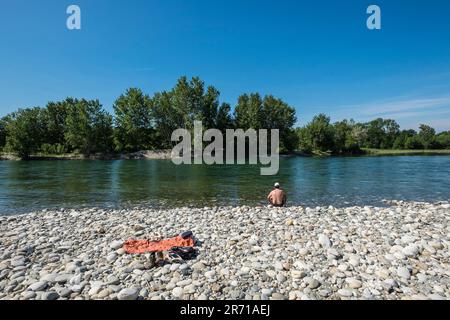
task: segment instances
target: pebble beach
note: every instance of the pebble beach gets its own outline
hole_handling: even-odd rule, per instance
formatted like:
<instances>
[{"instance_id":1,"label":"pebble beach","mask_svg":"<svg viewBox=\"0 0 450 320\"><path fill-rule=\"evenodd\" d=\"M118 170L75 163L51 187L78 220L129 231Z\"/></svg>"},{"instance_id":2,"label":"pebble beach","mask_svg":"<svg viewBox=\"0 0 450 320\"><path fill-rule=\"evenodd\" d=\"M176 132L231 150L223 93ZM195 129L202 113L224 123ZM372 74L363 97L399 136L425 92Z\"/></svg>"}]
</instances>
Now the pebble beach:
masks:
<instances>
[{"instance_id":1,"label":"pebble beach","mask_svg":"<svg viewBox=\"0 0 450 320\"><path fill-rule=\"evenodd\" d=\"M13 216L0 216L0 300L93 300L155 300L192 299L197 300L236 299L240 300L383 299L423 299L444 300L450 298L450 206L449 202L427 203L393 201L382 207L292 207L280 208L258 207L219 207L160 209L151 208L103 209L99 208L46 210ZM162 266L155 265L152 254L127 254L122 246L126 239L147 239L155 236L172 237L191 229L197 240L198 256L180 263L168 263Z\"/></svg>"}]
</instances>

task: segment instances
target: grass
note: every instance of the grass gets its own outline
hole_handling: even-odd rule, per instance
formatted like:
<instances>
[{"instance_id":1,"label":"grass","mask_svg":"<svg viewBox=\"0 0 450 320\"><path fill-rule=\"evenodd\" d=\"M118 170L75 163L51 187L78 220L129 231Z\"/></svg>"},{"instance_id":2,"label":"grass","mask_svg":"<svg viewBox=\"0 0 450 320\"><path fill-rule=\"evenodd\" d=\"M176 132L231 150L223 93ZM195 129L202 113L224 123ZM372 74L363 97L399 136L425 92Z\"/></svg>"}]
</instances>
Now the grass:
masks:
<instances>
[{"instance_id":1,"label":"grass","mask_svg":"<svg viewBox=\"0 0 450 320\"><path fill-rule=\"evenodd\" d=\"M367 155L376 155L374 156L383 155L450 155L450 149L432 150L409 150L387 149L377 149L363 148L363 150L366 154Z\"/></svg>"}]
</instances>

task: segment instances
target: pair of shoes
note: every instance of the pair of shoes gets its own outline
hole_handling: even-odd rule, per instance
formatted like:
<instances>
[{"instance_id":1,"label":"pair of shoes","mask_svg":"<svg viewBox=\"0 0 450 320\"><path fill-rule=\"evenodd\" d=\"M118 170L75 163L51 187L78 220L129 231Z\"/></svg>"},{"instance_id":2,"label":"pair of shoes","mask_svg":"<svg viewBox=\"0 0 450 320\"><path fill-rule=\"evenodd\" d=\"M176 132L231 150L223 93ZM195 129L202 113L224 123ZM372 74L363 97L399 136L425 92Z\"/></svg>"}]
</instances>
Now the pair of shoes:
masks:
<instances>
[{"instance_id":1,"label":"pair of shoes","mask_svg":"<svg viewBox=\"0 0 450 320\"><path fill-rule=\"evenodd\" d=\"M174 254L175 254L184 260L188 260L192 258L195 255L196 251L193 247L174 247L176 248L172 248L171 252Z\"/></svg>"},{"instance_id":2,"label":"pair of shoes","mask_svg":"<svg viewBox=\"0 0 450 320\"><path fill-rule=\"evenodd\" d=\"M166 256L166 261L170 263L183 263L184 261L184 259L182 257L172 250L171 249L168 253L167 258Z\"/></svg>"}]
</instances>

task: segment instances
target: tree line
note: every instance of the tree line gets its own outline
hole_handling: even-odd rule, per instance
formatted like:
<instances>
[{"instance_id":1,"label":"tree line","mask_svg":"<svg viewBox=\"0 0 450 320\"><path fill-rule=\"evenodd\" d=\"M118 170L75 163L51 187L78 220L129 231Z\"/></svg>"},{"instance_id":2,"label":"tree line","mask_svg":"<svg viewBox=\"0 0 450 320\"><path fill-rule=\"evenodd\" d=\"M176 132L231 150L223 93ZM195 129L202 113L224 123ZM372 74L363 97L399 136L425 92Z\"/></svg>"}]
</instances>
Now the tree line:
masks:
<instances>
[{"instance_id":1,"label":"tree line","mask_svg":"<svg viewBox=\"0 0 450 320\"><path fill-rule=\"evenodd\" d=\"M295 109L279 99L269 95L262 97L259 93L241 94L232 114L230 105L219 101L220 92L214 86L207 86L198 76L189 80L182 76L171 90L155 93L152 97L137 88L131 88L117 98L113 106L114 116L108 113L97 100L92 100L68 98L59 102L50 102L43 108L38 107L21 109L0 119L0 147L3 151L15 153L25 159L36 153L52 154L79 153L86 155L98 153L119 153L146 150L171 149L175 143L171 141L172 132L180 127L193 131L194 121L202 121L204 129L216 128L223 131L237 127L246 130L252 128L280 129L281 146L285 150L292 150L289 137L296 134L293 128L296 121Z\"/></svg>"},{"instance_id":2,"label":"tree line","mask_svg":"<svg viewBox=\"0 0 450 320\"><path fill-rule=\"evenodd\" d=\"M305 126L297 129L298 140L298 149L306 153L316 151L329 152L337 154L360 153L363 148L407 150L430 149L446 149L450 148L450 130L436 134L435 129L425 124L421 124L418 132L412 129L406 130L400 130L400 126L395 120L379 118L366 123L358 123L353 120L344 120L333 123L330 122L330 118L324 114L320 114L312 119L312 121Z\"/></svg>"},{"instance_id":3,"label":"tree line","mask_svg":"<svg viewBox=\"0 0 450 320\"><path fill-rule=\"evenodd\" d=\"M68 98L63 101L47 103L45 107L39 107L20 109L0 119L0 150L14 153L25 159L35 153L52 154L77 153L88 155L99 153L124 153L146 150L171 149L175 143L171 141L172 132L180 127L193 131L194 121L202 121L204 129L215 128L223 132L227 129L280 129L280 152L299 150L304 152L323 151L339 154L360 152L361 148L414 149L450 148L450 132L436 133L433 128L422 124L418 133L413 130L401 130L395 120L377 119L367 123L357 123L352 120L348 120L332 123L326 115L320 114L304 127L294 128L297 119L295 109L282 100L271 95L262 96L258 93L241 94L238 99L233 112L230 104L219 101L220 93L214 86L207 86L198 76L191 79L182 76L173 88L168 91L157 92L151 96L136 88L131 88L117 98L113 105L114 115L109 114L98 100L92 100Z\"/></svg>"}]
</instances>

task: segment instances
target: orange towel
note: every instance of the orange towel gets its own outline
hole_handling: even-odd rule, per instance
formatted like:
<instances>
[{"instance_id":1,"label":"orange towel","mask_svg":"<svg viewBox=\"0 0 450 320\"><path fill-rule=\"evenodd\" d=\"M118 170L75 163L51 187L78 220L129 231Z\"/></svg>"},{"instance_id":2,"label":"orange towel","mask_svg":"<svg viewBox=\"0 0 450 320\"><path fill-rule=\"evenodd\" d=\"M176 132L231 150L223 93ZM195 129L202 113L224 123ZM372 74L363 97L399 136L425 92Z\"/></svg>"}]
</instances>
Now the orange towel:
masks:
<instances>
[{"instance_id":1,"label":"orange towel","mask_svg":"<svg viewBox=\"0 0 450 320\"><path fill-rule=\"evenodd\" d=\"M185 239L180 236L176 237L159 241L139 240L127 240L124 245L124 249L127 253L132 254L140 254L150 252L157 252L166 251L171 249L175 247L194 247L195 243L193 238L191 237Z\"/></svg>"}]
</instances>

